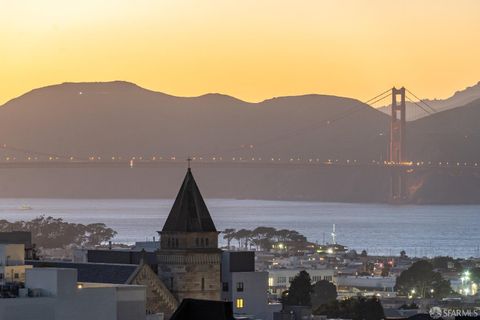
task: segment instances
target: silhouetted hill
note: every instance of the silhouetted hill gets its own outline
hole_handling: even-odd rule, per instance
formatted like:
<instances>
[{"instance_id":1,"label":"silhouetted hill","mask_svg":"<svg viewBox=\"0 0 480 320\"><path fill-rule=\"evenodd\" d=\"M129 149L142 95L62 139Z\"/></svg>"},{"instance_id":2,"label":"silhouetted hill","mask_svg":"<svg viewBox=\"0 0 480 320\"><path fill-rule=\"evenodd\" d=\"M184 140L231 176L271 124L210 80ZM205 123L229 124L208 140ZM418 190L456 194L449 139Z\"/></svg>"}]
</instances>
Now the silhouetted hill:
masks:
<instances>
[{"instance_id":1,"label":"silhouetted hill","mask_svg":"<svg viewBox=\"0 0 480 320\"><path fill-rule=\"evenodd\" d=\"M132 83L116 81L104 83L67 83L37 89L10 101L0 108L0 143L23 149L76 157L175 157L181 159L187 156L265 158L311 158L367 161L387 159L389 133L389 116L354 99L324 95L309 95L273 98L259 103L249 103L223 94L208 94L197 97L177 97L144 89ZM194 165L196 175L206 197L215 197L365 202L382 202L388 199L390 174L387 170L348 168L262 167L253 168L229 167L203 167ZM153 169L144 168L64 169L0 169L0 197L173 197L184 174L184 168L172 166ZM480 157L480 130L477 123L480 118L480 99L463 106L408 123L407 140L409 158L416 161L477 161ZM409 175L409 188L412 201L420 203L471 203L480 201L480 176L418 170ZM25 156L21 152L3 149L0 156Z\"/></svg>"},{"instance_id":2,"label":"silhouetted hill","mask_svg":"<svg viewBox=\"0 0 480 320\"><path fill-rule=\"evenodd\" d=\"M294 157L301 155L325 159L339 157L368 157L379 152L374 145L362 143L376 138L388 128L388 117L356 100L332 96L314 95L275 98L259 103L248 103L225 95L211 94L189 98L172 96L147 90L126 82L110 82L106 83L67 83L34 90L5 104L0 110L0 132L1 142L20 147L50 153L87 157L91 155L107 157L114 156L174 156L184 158L197 155ZM328 127L327 122L347 113L355 109L355 116L338 120L334 125Z\"/></svg>"},{"instance_id":3,"label":"silhouetted hill","mask_svg":"<svg viewBox=\"0 0 480 320\"><path fill-rule=\"evenodd\" d=\"M465 105L478 99L480 99L480 81L478 83L470 87L465 88L464 90L456 91L454 95L444 100L440 99L432 99L434 100L427 99L423 100L431 107L438 112L460 107ZM428 116L428 114L412 102L406 101L407 115L407 121L416 120ZM385 113L390 114L390 105L377 109ZM428 107L422 104L422 107L430 111Z\"/></svg>"},{"instance_id":4,"label":"silhouetted hill","mask_svg":"<svg viewBox=\"0 0 480 320\"><path fill-rule=\"evenodd\" d=\"M417 159L421 159L427 161L476 162L480 162L480 121L480 98L461 107L437 113L410 123L408 127L409 131L408 134L410 145L410 154Z\"/></svg>"}]
</instances>

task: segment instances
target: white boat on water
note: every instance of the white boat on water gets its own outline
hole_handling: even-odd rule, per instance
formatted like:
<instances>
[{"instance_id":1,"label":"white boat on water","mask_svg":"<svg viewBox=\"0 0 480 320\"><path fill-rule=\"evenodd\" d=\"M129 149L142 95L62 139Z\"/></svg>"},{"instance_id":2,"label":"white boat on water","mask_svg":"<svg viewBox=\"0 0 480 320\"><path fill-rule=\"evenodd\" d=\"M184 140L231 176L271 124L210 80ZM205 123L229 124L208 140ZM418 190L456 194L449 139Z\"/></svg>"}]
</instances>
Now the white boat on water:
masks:
<instances>
[{"instance_id":1,"label":"white boat on water","mask_svg":"<svg viewBox=\"0 0 480 320\"><path fill-rule=\"evenodd\" d=\"M21 210L32 210L32 207L24 204L25 205L22 205L18 208Z\"/></svg>"}]
</instances>

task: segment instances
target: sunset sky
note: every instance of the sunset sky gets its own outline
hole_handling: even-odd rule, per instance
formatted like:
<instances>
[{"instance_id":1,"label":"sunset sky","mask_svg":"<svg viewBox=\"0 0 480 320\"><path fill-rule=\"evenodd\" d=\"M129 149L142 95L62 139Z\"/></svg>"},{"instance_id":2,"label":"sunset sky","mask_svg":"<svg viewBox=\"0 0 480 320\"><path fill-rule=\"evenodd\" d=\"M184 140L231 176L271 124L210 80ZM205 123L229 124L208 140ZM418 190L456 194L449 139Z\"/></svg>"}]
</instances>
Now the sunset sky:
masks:
<instances>
[{"instance_id":1,"label":"sunset sky","mask_svg":"<svg viewBox=\"0 0 480 320\"><path fill-rule=\"evenodd\" d=\"M212 92L226 93L248 101L257 101L276 96L320 93L347 96L365 100L394 85L407 87L422 97L448 97L456 90L477 83L480 79L480 0L429 0L407 1L367 0L297 0L293 1L273 0L170 0L41 0L0 0L0 104L37 87L66 82L125 80L153 90L181 96L192 96Z\"/></svg>"}]
</instances>

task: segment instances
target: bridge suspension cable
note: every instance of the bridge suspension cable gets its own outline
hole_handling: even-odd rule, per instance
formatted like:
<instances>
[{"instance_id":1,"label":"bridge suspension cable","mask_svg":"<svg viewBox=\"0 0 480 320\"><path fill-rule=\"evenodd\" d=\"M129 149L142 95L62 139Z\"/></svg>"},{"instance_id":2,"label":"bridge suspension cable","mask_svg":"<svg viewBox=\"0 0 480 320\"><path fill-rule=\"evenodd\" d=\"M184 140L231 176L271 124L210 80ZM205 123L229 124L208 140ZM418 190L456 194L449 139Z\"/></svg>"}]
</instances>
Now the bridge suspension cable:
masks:
<instances>
[{"instance_id":1,"label":"bridge suspension cable","mask_svg":"<svg viewBox=\"0 0 480 320\"><path fill-rule=\"evenodd\" d=\"M367 105L373 108L372 105L381 101L385 99L391 95L391 89L388 89L383 92L363 102L358 102L346 110L340 112L337 116L327 119L322 119L322 121L314 123L304 127L291 130L288 132L265 140L255 144L255 147L268 145L280 142L280 141L301 135L311 130L318 130L326 128L330 126L334 123L342 120L349 117L354 114L360 111L369 110L368 108L363 108ZM239 151L243 151L246 149L243 147L236 147L228 149L220 150L216 152L198 155L198 157L207 157L222 153L232 152Z\"/></svg>"},{"instance_id":2,"label":"bridge suspension cable","mask_svg":"<svg viewBox=\"0 0 480 320\"><path fill-rule=\"evenodd\" d=\"M438 112L434 109L431 105L427 103L423 100L419 98L412 92L408 89L406 87L406 91L410 94L421 103L422 103L426 106L434 113Z\"/></svg>"}]
</instances>

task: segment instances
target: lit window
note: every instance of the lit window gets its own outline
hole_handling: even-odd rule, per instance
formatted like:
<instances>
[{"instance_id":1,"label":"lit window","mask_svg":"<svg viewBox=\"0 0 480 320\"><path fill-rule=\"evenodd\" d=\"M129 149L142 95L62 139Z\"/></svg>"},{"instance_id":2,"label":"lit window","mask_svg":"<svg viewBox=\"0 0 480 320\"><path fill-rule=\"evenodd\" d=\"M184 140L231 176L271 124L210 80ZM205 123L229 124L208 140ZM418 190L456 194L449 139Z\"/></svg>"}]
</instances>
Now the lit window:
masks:
<instances>
[{"instance_id":1,"label":"lit window","mask_svg":"<svg viewBox=\"0 0 480 320\"><path fill-rule=\"evenodd\" d=\"M244 299L240 298L236 299L236 307L237 309L241 309L244 308Z\"/></svg>"},{"instance_id":2,"label":"lit window","mask_svg":"<svg viewBox=\"0 0 480 320\"><path fill-rule=\"evenodd\" d=\"M268 286L270 286L270 287L274 285L274 278L273 277L269 277L268 280Z\"/></svg>"}]
</instances>

